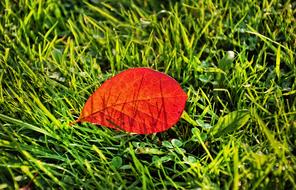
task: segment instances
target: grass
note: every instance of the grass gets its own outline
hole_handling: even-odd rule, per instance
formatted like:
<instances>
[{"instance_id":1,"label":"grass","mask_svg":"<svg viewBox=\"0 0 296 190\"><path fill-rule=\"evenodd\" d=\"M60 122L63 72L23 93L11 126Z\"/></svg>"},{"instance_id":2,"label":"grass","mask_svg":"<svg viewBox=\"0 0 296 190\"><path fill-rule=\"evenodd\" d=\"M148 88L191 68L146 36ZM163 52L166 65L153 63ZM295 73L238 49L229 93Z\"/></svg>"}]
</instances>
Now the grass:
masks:
<instances>
[{"instance_id":1,"label":"grass","mask_svg":"<svg viewBox=\"0 0 296 190\"><path fill-rule=\"evenodd\" d=\"M252 1L208 0L194 2L189 0L164 2L139 0L115 2L111 1L71 1L51 0L46 2L22 0L17 2L6 0L0 2L0 182L0 189L16 189L30 185L36 189L200 189L296 189L296 78L295 49L296 45L295 2L275 0ZM151 135L132 135L104 127L87 124L74 125L70 127L68 123L76 119L89 95L108 78L130 67L148 67L167 73L176 79L188 95L186 111L178 124L167 132Z\"/></svg>"}]
</instances>

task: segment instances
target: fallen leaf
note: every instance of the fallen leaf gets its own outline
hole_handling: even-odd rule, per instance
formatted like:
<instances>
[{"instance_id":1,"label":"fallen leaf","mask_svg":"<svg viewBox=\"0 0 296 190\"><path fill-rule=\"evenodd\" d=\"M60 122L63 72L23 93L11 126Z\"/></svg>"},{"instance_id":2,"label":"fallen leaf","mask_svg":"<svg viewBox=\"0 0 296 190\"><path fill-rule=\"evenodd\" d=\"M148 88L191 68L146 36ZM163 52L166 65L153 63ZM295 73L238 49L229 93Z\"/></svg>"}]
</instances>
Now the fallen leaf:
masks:
<instances>
[{"instance_id":1,"label":"fallen leaf","mask_svg":"<svg viewBox=\"0 0 296 190\"><path fill-rule=\"evenodd\" d=\"M141 134L147 134L165 131L177 123L183 111L187 99L187 95L182 89L176 80L165 74L148 68L133 68L122 72L104 82L89 98L86 102L80 116L76 122L88 122L134 133Z\"/></svg>"}]
</instances>

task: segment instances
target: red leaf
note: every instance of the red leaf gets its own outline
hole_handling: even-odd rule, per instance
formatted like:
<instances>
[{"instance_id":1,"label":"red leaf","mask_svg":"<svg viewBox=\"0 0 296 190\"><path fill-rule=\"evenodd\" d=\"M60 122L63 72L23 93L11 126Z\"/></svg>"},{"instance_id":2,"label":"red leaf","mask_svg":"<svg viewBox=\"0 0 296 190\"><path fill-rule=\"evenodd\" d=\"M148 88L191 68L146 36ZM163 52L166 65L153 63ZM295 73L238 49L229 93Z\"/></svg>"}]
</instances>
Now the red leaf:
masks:
<instances>
[{"instance_id":1,"label":"red leaf","mask_svg":"<svg viewBox=\"0 0 296 190\"><path fill-rule=\"evenodd\" d=\"M187 98L186 94L179 85L176 80L165 74L148 68L133 68L120 73L104 82L89 98L85 104L79 118L76 122L88 122L140 134L147 134L164 131L173 126L179 119L184 109Z\"/></svg>"}]
</instances>

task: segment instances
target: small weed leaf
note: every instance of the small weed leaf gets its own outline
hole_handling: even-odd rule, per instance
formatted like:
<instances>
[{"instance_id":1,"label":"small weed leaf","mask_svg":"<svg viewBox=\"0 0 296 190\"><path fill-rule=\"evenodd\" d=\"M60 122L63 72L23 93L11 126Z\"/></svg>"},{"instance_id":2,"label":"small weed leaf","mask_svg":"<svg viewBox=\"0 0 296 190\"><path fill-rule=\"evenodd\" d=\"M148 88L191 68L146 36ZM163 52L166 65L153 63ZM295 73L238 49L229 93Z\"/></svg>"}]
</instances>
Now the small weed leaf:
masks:
<instances>
[{"instance_id":1,"label":"small weed leaf","mask_svg":"<svg viewBox=\"0 0 296 190\"><path fill-rule=\"evenodd\" d=\"M164 152L160 150L155 148L143 147L138 147L140 148L136 148L135 151L136 154L144 154L155 155L159 155L164 154Z\"/></svg>"},{"instance_id":2,"label":"small weed leaf","mask_svg":"<svg viewBox=\"0 0 296 190\"><path fill-rule=\"evenodd\" d=\"M230 68L234 66L233 63L234 57L235 55L233 51L227 51L223 58L220 60L218 64L219 68L220 68L227 73L229 73L227 72L231 69Z\"/></svg>"},{"instance_id":3,"label":"small weed leaf","mask_svg":"<svg viewBox=\"0 0 296 190\"><path fill-rule=\"evenodd\" d=\"M191 133L192 131L193 136L192 137L192 141L197 142L199 142L199 139L203 142L207 140L208 136L207 133L200 133L200 130L197 128L192 128Z\"/></svg>"},{"instance_id":4,"label":"small weed leaf","mask_svg":"<svg viewBox=\"0 0 296 190\"><path fill-rule=\"evenodd\" d=\"M197 142L199 141L198 137L196 137L200 135L200 130L197 128L192 128L191 131L193 135L192 137L192 141Z\"/></svg>"},{"instance_id":5,"label":"small weed leaf","mask_svg":"<svg viewBox=\"0 0 296 190\"><path fill-rule=\"evenodd\" d=\"M173 146L170 142L166 141L164 141L162 142L162 146L163 146L167 148L173 148Z\"/></svg>"},{"instance_id":6,"label":"small weed leaf","mask_svg":"<svg viewBox=\"0 0 296 190\"><path fill-rule=\"evenodd\" d=\"M171 142L174 147L181 147L183 144L180 140L176 139L172 139L172 141Z\"/></svg>"},{"instance_id":7,"label":"small weed leaf","mask_svg":"<svg viewBox=\"0 0 296 190\"><path fill-rule=\"evenodd\" d=\"M211 133L214 137L219 137L223 135L234 131L235 130L240 128L245 125L248 121L250 117L250 115L248 111L234 111L220 118L217 123L214 127Z\"/></svg>"},{"instance_id":8,"label":"small weed leaf","mask_svg":"<svg viewBox=\"0 0 296 190\"><path fill-rule=\"evenodd\" d=\"M118 156L116 156L112 159L111 164L115 169L116 169L120 168L122 165L122 158Z\"/></svg>"},{"instance_id":9,"label":"small weed leaf","mask_svg":"<svg viewBox=\"0 0 296 190\"><path fill-rule=\"evenodd\" d=\"M184 157L183 159L185 163L190 164L192 164L196 162L197 161L195 157L191 156L187 156L189 157Z\"/></svg>"}]
</instances>

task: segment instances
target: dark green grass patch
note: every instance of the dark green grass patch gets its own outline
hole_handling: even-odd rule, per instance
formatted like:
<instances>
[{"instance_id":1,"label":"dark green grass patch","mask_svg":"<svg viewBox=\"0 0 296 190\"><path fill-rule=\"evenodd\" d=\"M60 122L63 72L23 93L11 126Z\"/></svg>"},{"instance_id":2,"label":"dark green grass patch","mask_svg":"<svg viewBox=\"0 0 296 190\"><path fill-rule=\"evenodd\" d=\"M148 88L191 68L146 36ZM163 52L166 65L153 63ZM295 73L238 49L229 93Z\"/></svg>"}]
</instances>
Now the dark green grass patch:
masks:
<instances>
[{"instance_id":1,"label":"dark green grass patch","mask_svg":"<svg viewBox=\"0 0 296 190\"><path fill-rule=\"evenodd\" d=\"M296 98L296 68L295 61L296 33L295 16L296 4L292 1L216 1L212 0L198 1L167 1L161 3L157 1L62 1L56 0L44 1L7 1L0 1L0 184L0 189L16 189L30 185L36 189L227 189L296 189L296 183ZM166 73L175 78L187 93L189 98L186 106L186 113L177 125L164 133L149 135L132 135L103 127L86 124L68 126L69 123L77 118L88 96L108 78L130 67L149 67Z\"/></svg>"}]
</instances>

